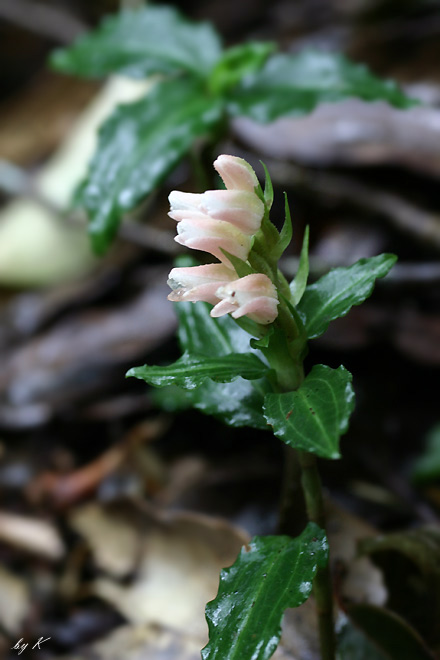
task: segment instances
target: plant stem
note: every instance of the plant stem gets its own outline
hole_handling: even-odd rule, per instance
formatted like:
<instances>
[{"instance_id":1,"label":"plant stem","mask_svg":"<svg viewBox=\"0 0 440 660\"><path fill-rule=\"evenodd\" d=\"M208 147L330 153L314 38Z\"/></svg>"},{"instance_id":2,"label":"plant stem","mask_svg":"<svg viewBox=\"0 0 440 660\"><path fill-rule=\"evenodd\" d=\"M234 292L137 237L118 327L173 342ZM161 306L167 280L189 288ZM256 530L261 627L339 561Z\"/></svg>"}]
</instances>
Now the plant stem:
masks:
<instances>
[{"instance_id":1,"label":"plant stem","mask_svg":"<svg viewBox=\"0 0 440 660\"><path fill-rule=\"evenodd\" d=\"M313 585L313 590L317 608L321 656L321 660L335 660L335 640L333 610L332 584L329 563L323 568L318 568ZM325 515L321 482L318 470L316 458L313 454L305 452L298 452L302 471L301 479L309 520L315 522L321 529L325 529Z\"/></svg>"},{"instance_id":2,"label":"plant stem","mask_svg":"<svg viewBox=\"0 0 440 660\"><path fill-rule=\"evenodd\" d=\"M283 445L284 461L284 471L282 483L279 512L279 522L278 533L296 537L302 532L308 521L303 490L301 483L301 467L299 461L298 452L288 445Z\"/></svg>"}]
</instances>

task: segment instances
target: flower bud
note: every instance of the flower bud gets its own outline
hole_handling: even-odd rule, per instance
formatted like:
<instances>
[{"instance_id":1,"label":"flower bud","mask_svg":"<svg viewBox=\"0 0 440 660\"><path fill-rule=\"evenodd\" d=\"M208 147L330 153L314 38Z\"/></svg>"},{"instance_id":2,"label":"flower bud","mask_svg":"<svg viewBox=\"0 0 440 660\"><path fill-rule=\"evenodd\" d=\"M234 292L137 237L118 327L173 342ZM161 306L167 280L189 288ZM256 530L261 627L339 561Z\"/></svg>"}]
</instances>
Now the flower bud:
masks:
<instances>
[{"instance_id":1,"label":"flower bud","mask_svg":"<svg viewBox=\"0 0 440 660\"><path fill-rule=\"evenodd\" d=\"M274 321L278 314L277 307L279 303L276 288L268 277L260 273L246 276L223 285L218 288L215 295L222 300L211 311L211 316L215 318L230 313L235 319L246 316L260 324L268 324Z\"/></svg>"},{"instance_id":2,"label":"flower bud","mask_svg":"<svg viewBox=\"0 0 440 660\"><path fill-rule=\"evenodd\" d=\"M253 168L243 159L238 157L227 155L220 155L214 163L214 167L222 179L225 185L228 190L238 190L254 192L259 183Z\"/></svg>"}]
</instances>

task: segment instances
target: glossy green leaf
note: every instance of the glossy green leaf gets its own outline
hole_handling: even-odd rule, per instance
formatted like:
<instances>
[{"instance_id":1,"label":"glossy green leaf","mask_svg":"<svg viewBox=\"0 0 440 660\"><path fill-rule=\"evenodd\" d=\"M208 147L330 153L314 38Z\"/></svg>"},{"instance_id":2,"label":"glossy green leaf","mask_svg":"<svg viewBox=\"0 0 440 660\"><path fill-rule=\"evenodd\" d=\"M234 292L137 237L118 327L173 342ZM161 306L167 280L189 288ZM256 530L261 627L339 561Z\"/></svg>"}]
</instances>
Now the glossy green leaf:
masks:
<instances>
[{"instance_id":1,"label":"glossy green leaf","mask_svg":"<svg viewBox=\"0 0 440 660\"><path fill-rule=\"evenodd\" d=\"M306 289L309 271L309 259L308 255L309 247L309 226L307 225L305 229L302 247L300 257L297 273L296 273L295 277L290 284L290 288L292 299L292 303L294 306L298 305Z\"/></svg>"},{"instance_id":2,"label":"glossy green leaf","mask_svg":"<svg viewBox=\"0 0 440 660\"><path fill-rule=\"evenodd\" d=\"M355 97L368 101L385 101L398 108L407 108L413 106L416 102L405 95L393 81L381 79L375 76L363 65L354 63L342 55L334 53L308 50L297 54L277 54L269 58L262 70L244 78L229 95L229 110L234 115L245 115L259 122L269 122L286 115L301 115L310 112L321 103L340 101L349 97Z\"/></svg>"},{"instance_id":3,"label":"glossy green leaf","mask_svg":"<svg viewBox=\"0 0 440 660\"><path fill-rule=\"evenodd\" d=\"M230 316L226 315L215 319L210 316L211 305L204 303L179 303L174 304L179 320L179 341L183 352L187 351L191 354L215 357L228 355L232 352L246 353L250 351L250 336L240 328ZM254 352L260 357L262 353Z\"/></svg>"},{"instance_id":4,"label":"glossy green leaf","mask_svg":"<svg viewBox=\"0 0 440 660\"><path fill-rule=\"evenodd\" d=\"M221 46L219 36L209 23L194 23L182 17L174 7L142 7L138 9L121 11L119 14L105 18L97 30L79 38L72 47L55 51L51 59L52 66L59 71L66 73L89 77L102 77L116 72L135 77L142 77L153 73L174 74L184 71L199 76L206 76L221 55Z\"/></svg>"},{"instance_id":5,"label":"glossy green leaf","mask_svg":"<svg viewBox=\"0 0 440 660\"><path fill-rule=\"evenodd\" d=\"M264 430L267 429L267 424L262 412L264 397L267 392L273 391L267 379L248 381L238 377L234 382L224 384L207 381L196 390L190 392L192 406L205 414L213 416L233 427L250 427Z\"/></svg>"},{"instance_id":6,"label":"glossy green leaf","mask_svg":"<svg viewBox=\"0 0 440 660\"><path fill-rule=\"evenodd\" d=\"M351 382L353 376L342 366L335 370L323 365L315 365L298 390L284 393L268 393L265 398L264 413L268 424L272 426L275 435L291 447L313 453L324 458L333 459L339 458L339 438L347 431L350 416L354 407L354 394Z\"/></svg>"},{"instance_id":7,"label":"glossy green leaf","mask_svg":"<svg viewBox=\"0 0 440 660\"><path fill-rule=\"evenodd\" d=\"M215 357L226 356L233 352L238 353L252 353L264 361L263 354L250 348L250 335L239 327L230 316L213 319L209 314L211 306L205 303L176 303L176 309L179 319L179 338L182 350L194 354ZM214 415L231 426L248 426L264 429L268 427L262 412L264 397L272 388L267 378L249 381L240 377L230 383L215 383L208 380L196 390L189 392L193 406L206 414Z\"/></svg>"},{"instance_id":8,"label":"glossy green leaf","mask_svg":"<svg viewBox=\"0 0 440 660\"><path fill-rule=\"evenodd\" d=\"M219 590L216 598L207 605L206 614L209 630L209 643L202 651L202 660L268 660L274 653L281 635L281 621L286 608L299 606L308 598L317 569L328 562L328 544L324 533L315 523L310 523L298 538L283 536L254 537L248 549L243 548L235 563L229 568L221 570Z\"/></svg>"},{"instance_id":9,"label":"glossy green leaf","mask_svg":"<svg viewBox=\"0 0 440 660\"><path fill-rule=\"evenodd\" d=\"M180 79L157 84L146 97L136 103L120 106L101 128L97 150L90 166L88 177L81 190L79 202L88 210L90 221L89 228L94 248L99 252L103 252L112 240L123 214L134 207L157 187L190 149L195 139L212 134L221 117L221 107L208 98L199 84L194 81Z\"/></svg>"},{"instance_id":10,"label":"glossy green leaf","mask_svg":"<svg viewBox=\"0 0 440 660\"><path fill-rule=\"evenodd\" d=\"M182 357L172 364L164 367L147 365L130 369L127 374L128 377L135 377L157 387L163 387L174 385L190 390L197 388L208 378L215 382L222 383L228 383L240 377L246 380L254 380L262 378L267 372L268 368L256 355L249 353L233 353L219 357L198 356L185 353Z\"/></svg>"},{"instance_id":11,"label":"glossy green leaf","mask_svg":"<svg viewBox=\"0 0 440 660\"><path fill-rule=\"evenodd\" d=\"M209 87L214 93L221 94L229 88L235 86L243 77L261 69L270 54L276 50L276 44L269 42L249 41L249 42L227 49L219 60L211 73L209 81Z\"/></svg>"},{"instance_id":12,"label":"glossy green leaf","mask_svg":"<svg viewBox=\"0 0 440 660\"><path fill-rule=\"evenodd\" d=\"M313 339L324 333L332 320L346 315L352 306L361 304L372 293L376 279L384 277L389 271L398 258L391 254L383 254L371 258L361 259L350 267L333 269L313 284L307 287L297 309L303 319L308 338Z\"/></svg>"},{"instance_id":13,"label":"glossy green leaf","mask_svg":"<svg viewBox=\"0 0 440 660\"><path fill-rule=\"evenodd\" d=\"M268 383L265 379L249 382L240 377L231 383L223 384L216 383L208 379L201 387L195 390L185 390L173 385L159 389L153 389L151 395L154 402L165 411L174 413L193 407L208 415L214 416L231 426L240 427L246 426L265 429L267 425L262 413L262 406L263 396L268 387Z\"/></svg>"}]
</instances>

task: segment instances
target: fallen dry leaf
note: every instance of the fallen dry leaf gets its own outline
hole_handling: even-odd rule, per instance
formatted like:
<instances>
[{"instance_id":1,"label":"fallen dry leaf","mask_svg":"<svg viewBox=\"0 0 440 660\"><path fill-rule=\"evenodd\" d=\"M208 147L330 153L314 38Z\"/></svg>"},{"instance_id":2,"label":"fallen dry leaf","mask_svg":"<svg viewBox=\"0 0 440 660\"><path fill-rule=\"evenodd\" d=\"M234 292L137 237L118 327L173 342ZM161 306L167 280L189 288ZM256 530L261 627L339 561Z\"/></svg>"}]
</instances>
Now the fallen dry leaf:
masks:
<instances>
[{"instance_id":1,"label":"fallen dry leaf","mask_svg":"<svg viewBox=\"0 0 440 660\"><path fill-rule=\"evenodd\" d=\"M64 554L65 551L64 544L54 525L47 521L20 515L13 514L5 512L0 512L0 540L12 546L43 557L54 560L60 559Z\"/></svg>"},{"instance_id":2,"label":"fallen dry leaf","mask_svg":"<svg viewBox=\"0 0 440 660\"><path fill-rule=\"evenodd\" d=\"M96 566L113 576L99 578L93 582L93 589L96 594L113 605L124 617L135 625L150 624L164 626L176 631L185 632L206 642L207 628L204 615L205 603L214 598L217 592L220 569L233 563L242 545L248 541L248 536L242 531L223 520L197 514L185 513L161 514L157 512L132 509L128 511L100 507L94 503L76 511L71 517L71 525L89 542ZM135 571L135 578L128 584L122 584L113 578L122 574Z\"/></svg>"},{"instance_id":3,"label":"fallen dry leaf","mask_svg":"<svg viewBox=\"0 0 440 660\"><path fill-rule=\"evenodd\" d=\"M104 639L70 656L68 660L119 660L181 660L200 660L200 643L198 639L182 632L178 632L159 626L150 624L142 626L124 626L119 628Z\"/></svg>"},{"instance_id":4,"label":"fallen dry leaf","mask_svg":"<svg viewBox=\"0 0 440 660\"><path fill-rule=\"evenodd\" d=\"M0 619L3 629L12 635L19 632L28 613L31 605L29 585L23 578L19 577L3 566L0 566Z\"/></svg>"}]
</instances>

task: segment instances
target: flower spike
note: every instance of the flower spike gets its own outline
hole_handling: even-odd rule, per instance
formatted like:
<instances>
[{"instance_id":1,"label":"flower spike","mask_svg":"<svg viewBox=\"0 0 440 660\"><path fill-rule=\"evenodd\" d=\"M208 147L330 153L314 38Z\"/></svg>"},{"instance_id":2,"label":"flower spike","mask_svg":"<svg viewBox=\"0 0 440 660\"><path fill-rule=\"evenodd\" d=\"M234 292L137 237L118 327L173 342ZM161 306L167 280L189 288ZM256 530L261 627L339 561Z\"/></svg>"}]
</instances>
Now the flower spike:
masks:
<instances>
[{"instance_id":1,"label":"flower spike","mask_svg":"<svg viewBox=\"0 0 440 660\"><path fill-rule=\"evenodd\" d=\"M185 268L174 268L170 273L168 283L173 292L167 298L173 302L186 301L193 302L204 301L214 305L210 315L217 317L230 313L236 319L245 316L262 325L272 323L278 315L278 299L276 287L266 274L253 272L248 260L255 236L260 230L266 211L265 204L260 197L261 191L255 172L247 162L238 157L222 155L215 161L214 166L226 185L226 190L209 190L200 194L173 191L169 197L171 208L169 215L177 222L176 242L189 248L205 251L218 258L221 263ZM252 272L248 275L247 268Z\"/></svg>"}]
</instances>

